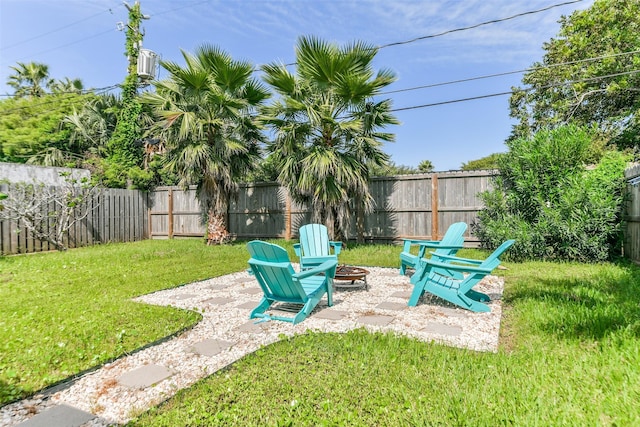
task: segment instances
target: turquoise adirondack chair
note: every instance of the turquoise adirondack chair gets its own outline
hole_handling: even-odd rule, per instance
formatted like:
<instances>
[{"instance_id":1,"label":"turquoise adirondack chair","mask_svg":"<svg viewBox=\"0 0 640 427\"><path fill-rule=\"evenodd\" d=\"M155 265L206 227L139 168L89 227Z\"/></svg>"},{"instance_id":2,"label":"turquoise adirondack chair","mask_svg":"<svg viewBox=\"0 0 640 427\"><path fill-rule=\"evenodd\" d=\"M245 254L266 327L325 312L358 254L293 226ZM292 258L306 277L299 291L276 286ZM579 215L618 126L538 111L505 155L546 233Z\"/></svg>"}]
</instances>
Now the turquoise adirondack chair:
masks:
<instances>
[{"instance_id":1,"label":"turquoise adirondack chair","mask_svg":"<svg viewBox=\"0 0 640 427\"><path fill-rule=\"evenodd\" d=\"M296 273L285 249L277 245L257 240L248 243L247 247L251 257L248 262L252 273L256 278L264 294L263 298L258 305L250 314L250 318L259 318L272 319L290 322L296 324L304 320L313 310L326 292L329 307L333 305L332 295L333 287L332 279L335 275L337 260L328 260L316 267ZM300 310L292 317L287 317L267 314L266 311L276 302L301 305Z\"/></svg>"},{"instance_id":2,"label":"turquoise adirondack chair","mask_svg":"<svg viewBox=\"0 0 640 427\"><path fill-rule=\"evenodd\" d=\"M516 240L507 240L488 257L484 260L475 260L446 255L435 255L430 259L423 259L415 273L416 280L412 294L408 302L408 306L416 306L424 292L428 292L463 308L476 312L490 312L490 307L483 302L490 302L489 295L471 289L500 264L499 258ZM455 277L447 272L457 272L459 276ZM465 277L461 275L467 273Z\"/></svg>"},{"instance_id":3,"label":"turquoise adirondack chair","mask_svg":"<svg viewBox=\"0 0 640 427\"><path fill-rule=\"evenodd\" d=\"M407 266L416 269L420 260L424 258L427 248L435 249L434 253L440 255L455 255L459 249L461 249L464 243L464 234L467 228L467 224L463 222L459 222L451 225L447 230L441 241L436 241L405 239L403 249L400 255L400 274L405 276ZM417 255L411 253L411 247L418 244L418 251ZM410 282L414 283L413 276Z\"/></svg>"},{"instance_id":4,"label":"turquoise adirondack chair","mask_svg":"<svg viewBox=\"0 0 640 427\"><path fill-rule=\"evenodd\" d=\"M294 251L299 258L301 269L305 269L312 268L321 264L328 260L336 260L342 249L342 242L330 241L327 227L321 224L308 224L299 228L299 243L294 244Z\"/></svg>"}]
</instances>

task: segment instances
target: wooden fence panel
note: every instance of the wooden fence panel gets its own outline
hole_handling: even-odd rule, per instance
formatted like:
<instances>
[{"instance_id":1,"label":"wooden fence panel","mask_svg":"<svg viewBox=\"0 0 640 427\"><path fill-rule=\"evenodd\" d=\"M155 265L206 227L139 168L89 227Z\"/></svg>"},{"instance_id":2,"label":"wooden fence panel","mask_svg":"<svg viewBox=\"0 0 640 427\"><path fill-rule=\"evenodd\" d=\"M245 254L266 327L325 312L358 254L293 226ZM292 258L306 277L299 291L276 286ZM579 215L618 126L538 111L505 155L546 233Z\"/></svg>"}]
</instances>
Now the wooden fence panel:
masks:
<instances>
[{"instance_id":1,"label":"wooden fence panel","mask_svg":"<svg viewBox=\"0 0 640 427\"><path fill-rule=\"evenodd\" d=\"M147 208L148 206L147 193L136 190L108 189L90 201L93 210L87 217L71 226L63 239L66 245L71 248L84 246L98 243L136 241L148 238ZM21 225L13 221L0 221L0 254L11 254L48 251L54 249L53 245L37 239ZM8 192L8 185L1 185L0 191ZM57 208L51 204L47 208L50 212ZM54 227L52 221L49 227Z\"/></svg>"},{"instance_id":2,"label":"wooden fence panel","mask_svg":"<svg viewBox=\"0 0 640 427\"><path fill-rule=\"evenodd\" d=\"M625 244L624 245L625 256L637 263L640 263L640 164L625 170L625 176L628 182L627 187L629 198L629 202L627 207Z\"/></svg>"},{"instance_id":3,"label":"wooden fence panel","mask_svg":"<svg viewBox=\"0 0 640 427\"><path fill-rule=\"evenodd\" d=\"M286 190L275 183L256 183L254 184L244 184L240 186L240 190L237 200L232 201L229 209L228 222L230 232L238 238L247 239L286 237L287 221L286 215L288 203ZM292 213L292 221L297 221L297 214Z\"/></svg>"},{"instance_id":4,"label":"wooden fence panel","mask_svg":"<svg viewBox=\"0 0 640 427\"><path fill-rule=\"evenodd\" d=\"M466 222L469 226L465 234L465 243L472 245L479 245L479 240L472 233L472 225L477 219L477 214L482 208L483 204L479 194L492 188L492 173L487 171L479 171L464 174L458 173L438 174L438 235L434 239L440 239L449 226L456 222Z\"/></svg>"},{"instance_id":5,"label":"wooden fence panel","mask_svg":"<svg viewBox=\"0 0 640 427\"><path fill-rule=\"evenodd\" d=\"M486 170L472 173L453 173L414 175L374 178L369 185L375 206L372 213L362 216L360 230L357 224L357 214L351 219L348 238L354 240L359 237L364 241L392 242L404 237L434 239L441 237L451 223L460 221L473 222L481 205L476 193L490 188L491 173ZM289 200L286 189L274 183L241 184L237 200L231 202L228 213L228 228L231 234L240 239L278 238L297 238L299 227L311 221L312 215L308 208ZM172 238L172 233L178 236L205 236L206 227L202 222L194 221L201 216L200 208L192 189L185 191L177 187L162 187L150 194L150 237L155 238ZM477 242L468 230L467 240L474 246ZM353 201L353 207L357 208L357 202Z\"/></svg>"}]
</instances>

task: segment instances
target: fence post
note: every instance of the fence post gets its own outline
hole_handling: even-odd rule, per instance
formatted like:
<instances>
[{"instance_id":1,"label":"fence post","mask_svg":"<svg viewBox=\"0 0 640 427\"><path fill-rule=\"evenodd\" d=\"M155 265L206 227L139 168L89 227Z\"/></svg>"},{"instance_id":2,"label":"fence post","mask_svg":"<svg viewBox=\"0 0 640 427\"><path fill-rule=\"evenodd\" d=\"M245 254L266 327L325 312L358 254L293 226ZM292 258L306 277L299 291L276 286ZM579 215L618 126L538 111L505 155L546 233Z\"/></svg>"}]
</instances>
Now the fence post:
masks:
<instances>
[{"instance_id":1,"label":"fence post","mask_svg":"<svg viewBox=\"0 0 640 427\"><path fill-rule=\"evenodd\" d=\"M173 239L173 231L174 227L173 220L173 189L169 187L168 194L168 237L169 239Z\"/></svg>"},{"instance_id":2,"label":"fence post","mask_svg":"<svg viewBox=\"0 0 640 427\"><path fill-rule=\"evenodd\" d=\"M357 243L364 243L364 213L362 197L358 195L356 202L356 225L357 239Z\"/></svg>"},{"instance_id":3,"label":"fence post","mask_svg":"<svg viewBox=\"0 0 640 427\"><path fill-rule=\"evenodd\" d=\"M432 194L431 203L432 217L432 221L431 240L439 240L438 207L438 178L437 174L433 174L431 178Z\"/></svg>"},{"instance_id":4,"label":"fence post","mask_svg":"<svg viewBox=\"0 0 640 427\"><path fill-rule=\"evenodd\" d=\"M287 241L291 240L291 234L292 236L291 228L292 224L291 203L291 198L288 189L286 189L285 206L285 238Z\"/></svg>"}]
</instances>

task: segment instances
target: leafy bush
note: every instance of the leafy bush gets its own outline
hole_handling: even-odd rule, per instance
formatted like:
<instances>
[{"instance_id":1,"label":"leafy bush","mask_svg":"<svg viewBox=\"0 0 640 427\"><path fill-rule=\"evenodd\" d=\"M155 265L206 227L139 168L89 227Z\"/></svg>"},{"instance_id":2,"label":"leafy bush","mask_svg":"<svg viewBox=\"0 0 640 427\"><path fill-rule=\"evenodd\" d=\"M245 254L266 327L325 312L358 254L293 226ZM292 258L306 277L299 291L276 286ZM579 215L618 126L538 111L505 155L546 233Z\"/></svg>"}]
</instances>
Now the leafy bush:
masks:
<instances>
[{"instance_id":1,"label":"leafy bush","mask_svg":"<svg viewBox=\"0 0 640 427\"><path fill-rule=\"evenodd\" d=\"M474 232L481 240L483 247L491 250L509 238L515 238L517 242L508 253L509 258L519 260L531 259L593 261L603 261L619 253L621 246L621 225L625 199L624 171L628 159L624 154L614 151L604 153L595 168L586 168L585 163L592 160L594 133L572 125L551 130L541 131L532 138L513 140L508 143L510 150L499 160L500 175L495 178L495 189L481 194L485 207L479 214L479 222L474 225Z\"/></svg>"}]
</instances>

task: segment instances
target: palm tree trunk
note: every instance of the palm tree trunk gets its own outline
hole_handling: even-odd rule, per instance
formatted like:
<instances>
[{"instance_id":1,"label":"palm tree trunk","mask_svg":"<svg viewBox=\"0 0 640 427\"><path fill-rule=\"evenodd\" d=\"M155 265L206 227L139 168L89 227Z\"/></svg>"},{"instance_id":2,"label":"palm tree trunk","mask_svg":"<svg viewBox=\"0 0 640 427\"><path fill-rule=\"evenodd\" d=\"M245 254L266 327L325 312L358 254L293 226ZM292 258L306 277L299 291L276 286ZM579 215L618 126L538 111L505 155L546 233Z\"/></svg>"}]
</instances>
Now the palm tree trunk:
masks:
<instances>
[{"instance_id":1,"label":"palm tree trunk","mask_svg":"<svg viewBox=\"0 0 640 427\"><path fill-rule=\"evenodd\" d=\"M231 237L226 227L226 221L225 216L221 214L215 213L213 209L208 210L207 231L207 245L216 244L221 244L225 243L230 240Z\"/></svg>"}]
</instances>

